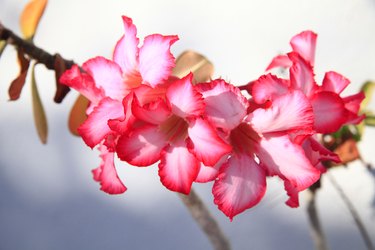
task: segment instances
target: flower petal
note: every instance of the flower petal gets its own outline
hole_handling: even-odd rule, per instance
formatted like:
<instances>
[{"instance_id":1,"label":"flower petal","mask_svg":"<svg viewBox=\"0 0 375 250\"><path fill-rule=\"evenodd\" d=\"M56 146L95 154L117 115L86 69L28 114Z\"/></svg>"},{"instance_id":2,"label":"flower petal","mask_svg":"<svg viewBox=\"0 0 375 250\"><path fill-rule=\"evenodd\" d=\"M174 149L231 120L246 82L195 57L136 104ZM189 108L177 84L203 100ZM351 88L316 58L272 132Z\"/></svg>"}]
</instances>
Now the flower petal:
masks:
<instances>
[{"instance_id":1,"label":"flower petal","mask_svg":"<svg viewBox=\"0 0 375 250\"><path fill-rule=\"evenodd\" d=\"M254 129L259 133L279 132L283 131L304 130L305 133L312 133L314 121L313 111L309 101L301 91L293 91L277 98L272 102L272 106L267 109L257 109L247 117L247 121L249 121Z\"/></svg>"},{"instance_id":2,"label":"flower petal","mask_svg":"<svg viewBox=\"0 0 375 250\"><path fill-rule=\"evenodd\" d=\"M103 89L106 95L114 99L121 101L122 99L129 91L122 78L122 71L119 65L103 57L98 57L91 59L84 63L82 67L87 72L92 76L95 81L96 86Z\"/></svg>"},{"instance_id":3,"label":"flower petal","mask_svg":"<svg viewBox=\"0 0 375 250\"><path fill-rule=\"evenodd\" d=\"M89 75L86 73L82 73L77 65L73 65L71 69L65 71L61 77L60 78L60 82L76 90L88 99L90 100L90 101L93 105L97 105L103 97L104 95L102 89L97 88L95 85L94 79Z\"/></svg>"},{"instance_id":4,"label":"flower petal","mask_svg":"<svg viewBox=\"0 0 375 250\"><path fill-rule=\"evenodd\" d=\"M317 167L321 161L333 161L337 163L341 162L341 161L337 154L334 153L329 150L312 137L306 139L302 145L303 148L305 152L306 157L309 159L313 166Z\"/></svg>"},{"instance_id":5,"label":"flower petal","mask_svg":"<svg viewBox=\"0 0 375 250\"><path fill-rule=\"evenodd\" d=\"M322 83L322 88L321 86L322 91L330 91L339 94L349 85L350 81L346 78L340 74L332 71L328 72L326 72Z\"/></svg>"},{"instance_id":6,"label":"flower petal","mask_svg":"<svg viewBox=\"0 0 375 250\"><path fill-rule=\"evenodd\" d=\"M197 177L195 181L195 182L204 183L212 181L214 181L217 177L219 173L219 170L227 160L228 159L228 155L224 155L214 166L205 166L202 162L200 165L200 169Z\"/></svg>"},{"instance_id":7,"label":"flower petal","mask_svg":"<svg viewBox=\"0 0 375 250\"><path fill-rule=\"evenodd\" d=\"M317 34L311 31L304 31L299 34L293 37L290 42L294 52L296 52L299 54L307 61L313 66L314 66L315 57L315 53Z\"/></svg>"},{"instance_id":8,"label":"flower petal","mask_svg":"<svg viewBox=\"0 0 375 250\"><path fill-rule=\"evenodd\" d=\"M253 158L246 154L233 155L229 160L220 170L218 178L215 182L213 188L214 202L222 212L232 220L233 217L247 209L252 207L259 203L266 191L266 180L265 171L257 164Z\"/></svg>"},{"instance_id":9,"label":"flower petal","mask_svg":"<svg viewBox=\"0 0 375 250\"><path fill-rule=\"evenodd\" d=\"M162 184L169 189L173 191L179 192L185 194L189 194L193 182L196 178L198 174L199 170L199 163L195 156L189 152L185 145L185 141L180 140L166 148L162 153L162 157L159 166L159 174Z\"/></svg>"},{"instance_id":10,"label":"flower petal","mask_svg":"<svg viewBox=\"0 0 375 250\"><path fill-rule=\"evenodd\" d=\"M204 165L208 166L212 166L216 164L222 156L228 153L232 150L231 146L224 142L218 135L213 127L206 121L203 119L199 118L189 122L188 135L189 135L188 144L189 151L193 153L197 158L198 160L202 161Z\"/></svg>"},{"instance_id":11,"label":"flower petal","mask_svg":"<svg viewBox=\"0 0 375 250\"><path fill-rule=\"evenodd\" d=\"M220 79L209 82L211 83L202 83L197 85L197 89L203 96L206 104L205 111L207 116L211 123L215 125L215 127L222 128L226 130L230 130L238 126L245 116L249 104L246 98L241 94L239 89L230 84L227 83L223 80Z\"/></svg>"},{"instance_id":12,"label":"flower petal","mask_svg":"<svg viewBox=\"0 0 375 250\"><path fill-rule=\"evenodd\" d=\"M116 171L114 163L114 153L108 151L106 147L102 145L99 149L101 153L100 157L102 158L102 162L98 168L92 170L94 180L100 183L101 187L101 190L109 194L119 194L124 193L127 189L119 178Z\"/></svg>"},{"instance_id":13,"label":"flower petal","mask_svg":"<svg viewBox=\"0 0 375 250\"><path fill-rule=\"evenodd\" d=\"M305 155L303 149L299 146L291 142L288 135L280 135L282 136L265 137L260 139L259 143L256 146L256 155L257 154L262 166L266 169L268 175L277 175L282 179L290 181L291 184L299 190L303 190L310 186L318 180L320 176L320 172L314 167L312 165Z\"/></svg>"},{"instance_id":14,"label":"flower petal","mask_svg":"<svg viewBox=\"0 0 375 250\"><path fill-rule=\"evenodd\" d=\"M272 101L273 100L277 97L283 95L287 93L289 88L289 83L287 80L279 78L276 76L271 74L267 74L262 76L257 80L253 82L251 92L251 94L254 100L257 104L262 104L268 101Z\"/></svg>"},{"instance_id":15,"label":"flower petal","mask_svg":"<svg viewBox=\"0 0 375 250\"><path fill-rule=\"evenodd\" d=\"M113 56L113 60L120 66L122 70L125 75L130 75L134 73L138 66L137 58L139 49L138 50L139 39L135 36L137 35L137 31L136 27L133 23L131 18L124 16L122 17L125 31L124 35L117 43L114 52Z\"/></svg>"},{"instance_id":16,"label":"flower petal","mask_svg":"<svg viewBox=\"0 0 375 250\"><path fill-rule=\"evenodd\" d=\"M124 134L126 133L132 129L133 125L136 121L137 120L132 113L131 106L134 97L133 93L129 93L123 100L122 103L124 115L123 117L116 119L112 119L108 120L108 126L115 132L119 134Z\"/></svg>"},{"instance_id":17,"label":"flower petal","mask_svg":"<svg viewBox=\"0 0 375 250\"><path fill-rule=\"evenodd\" d=\"M289 199L285 202L286 204L287 205L293 208L295 208L299 207L299 193L298 189L294 186L288 181L285 180L284 183L284 187L287 192L287 194L289 197Z\"/></svg>"},{"instance_id":18,"label":"flower petal","mask_svg":"<svg viewBox=\"0 0 375 250\"><path fill-rule=\"evenodd\" d=\"M316 94L311 98L311 102L313 109L315 120L314 124L315 130L319 133L332 133L336 131L345 123L346 117L346 112L343 100L336 94L337 93L324 91Z\"/></svg>"},{"instance_id":19,"label":"flower petal","mask_svg":"<svg viewBox=\"0 0 375 250\"><path fill-rule=\"evenodd\" d=\"M120 118L124 116L123 108L121 102L116 101L109 98L104 98L94 109L89 115L87 119L78 129L79 134L81 135L86 144L92 148L103 140L107 134L111 132L111 130L108 125L108 120L113 119Z\"/></svg>"},{"instance_id":20,"label":"flower petal","mask_svg":"<svg viewBox=\"0 0 375 250\"><path fill-rule=\"evenodd\" d=\"M361 122L365 117L365 115L358 115L361 106L361 102L365 99L365 96L363 92L359 92L359 93L343 98L344 104L347 111L347 118L345 124L357 124Z\"/></svg>"},{"instance_id":21,"label":"flower petal","mask_svg":"<svg viewBox=\"0 0 375 250\"><path fill-rule=\"evenodd\" d=\"M170 107L166 104L164 100L159 98L157 100L142 106L141 105L138 100L137 97L135 97L132 104L132 112L136 118L137 118L141 120L155 125L160 124L164 121L171 115L171 111Z\"/></svg>"},{"instance_id":22,"label":"flower petal","mask_svg":"<svg viewBox=\"0 0 375 250\"><path fill-rule=\"evenodd\" d=\"M292 66L292 62L289 58L288 56L284 55L279 55L275 57L274 57L271 62L266 69L266 71L268 71L274 68L280 67L285 68L290 68Z\"/></svg>"},{"instance_id":23,"label":"flower petal","mask_svg":"<svg viewBox=\"0 0 375 250\"><path fill-rule=\"evenodd\" d=\"M163 36L159 34L156 34L145 37L144 43L139 52L139 70L143 80L143 82L148 84L153 87L161 83L169 77L171 71L175 64L175 59L171 53L170 50L171 45L178 40L178 36Z\"/></svg>"},{"instance_id":24,"label":"flower petal","mask_svg":"<svg viewBox=\"0 0 375 250\"><path fill-rule=\"evenodd\" d=\"M302 58L299 54L295 52L290 52L292 53L288 53L289 58L293 61L293 65L290 69L290 76L291 86L293 89L300 90L308 97L311 97L315 92L318 88L317 84L315 82L313 69L309 62Z\"/></svg>"},{"instance_id":25,"label":"flower petal","mask_svg":"<svg viewBox=\"0 0 375 250\"><path fill-rule=\"evenodd\" d=\"M119 158L133 165L138 166L148 166L156 162L160 159L162 150L167 144L167 139L165 135L159 131L157 126L150 125L146 125L132 131L129 135L124 135L120 137L118 141L116 150Z\"/></svg>"},{"instance_id":26,"label":"flower petal","mask_svg":"<svg viewBox=\"0 0 375 250\"><path fill-rule=\"evenodd\" d=\"M205 105L204 101L201 94L193 87L192 83L192 79L193 75L189 73L189 75L181 79L176 80L173 84L170 85L166 92L166 96L171 105L173 113L183 118L190 117L199 116L204 113Z\"/></svg>"}]
</instances>

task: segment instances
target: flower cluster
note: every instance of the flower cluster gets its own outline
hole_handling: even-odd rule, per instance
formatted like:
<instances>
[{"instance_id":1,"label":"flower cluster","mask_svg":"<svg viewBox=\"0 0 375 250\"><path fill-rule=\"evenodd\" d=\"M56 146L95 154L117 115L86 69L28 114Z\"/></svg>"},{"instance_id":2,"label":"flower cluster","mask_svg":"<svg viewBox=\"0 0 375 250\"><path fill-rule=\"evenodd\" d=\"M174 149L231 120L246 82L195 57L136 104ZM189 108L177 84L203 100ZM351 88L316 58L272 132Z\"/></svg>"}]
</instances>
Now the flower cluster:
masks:
<instances>
[{"instance_id":1,"label":"flower cluster","mask_svg":"<svg viewBox=\"0 0 375 250\"><path fill-rule=\"evenodd\" d=\"M271 74L264 75L242 88L252 95L250 99L246 98L237 87L221 79L195 84L191 73L181 78L173 77L171 72L176 63L170 51L171 45L178 40L177 36L164 36L157 34L147 36L140 47L136 28L130 18L122 17L126 33L116 44L112 61L100 56L86 61L81 68L74 66L63 74L60 80L89 99L90 104L87 110L88 118L79 128L79 132L86 144L92 148L96 147L100 150L102 161L99 167L93 170L94 179L99 182L103 191L112 194L124 193L127 189L118 176L114 163L114 155L134 166L143 167L158 163L160 180L164 186L173 191L189 194L193 182L214 182L213 188L214 202L222 212L230 218L259 203L266 192L266 176L278 176L283 182L289 198L287 204L293 207L298 206L298 193L317 181L324 170L321 160L340 161L339 157L319 144L317 133L331 133L346 124L358 123L364 118L357 115L360 103L364 97L362 93L343 98L339 95L350 82L336 72L327 72L321 85L316 84L313 71L316 37L313 32L307 31L297 35L291 40L292 52L274 58L267 70L277 67L289 68L289 79L283 79Z\"/></svg>"}]
</instances>

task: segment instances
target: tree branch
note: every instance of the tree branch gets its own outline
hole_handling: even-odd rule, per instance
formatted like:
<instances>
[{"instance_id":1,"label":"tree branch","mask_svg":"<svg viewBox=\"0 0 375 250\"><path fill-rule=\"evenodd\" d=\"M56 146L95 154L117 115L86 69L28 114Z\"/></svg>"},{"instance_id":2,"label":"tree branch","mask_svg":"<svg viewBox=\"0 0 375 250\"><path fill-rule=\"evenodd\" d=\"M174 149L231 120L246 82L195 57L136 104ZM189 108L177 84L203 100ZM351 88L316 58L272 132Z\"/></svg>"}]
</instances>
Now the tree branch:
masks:
<instances>
[{"instance_id":1,"label":"tree branch","mask_svg":"<svg viewBox=\"0 0 375 250\"><path fill-rule=\"evenodd\" d=\"M231 248L229 242L221 230L217 222L212 216L202 201L197 195L193 189L192 189L189 195L178 194L185 205L188 209L192 216L202 229L205 233L211 242L215 250L230 250Z\"/></svg>"},{"instance_id":2,"label":"tree branch","mask_svg":"<svg viewBox=\"0 0 375 250\"><path fill-rule=\"evenodd\" d=\"M63 102L62 101L66 95L70 90L68 86L60 84L59 79L60 75L67 69L69 69L75 64L74 61L65 59L58 54L53 55L42 49L36 46L32 41L26 40L13 33L14 32L2 25L0 21L0 41L5 41L7 46L9 44L18 48L16 49L29 57L29 58L33 59L38 63L45 65L46 68L55 71L56 79L56 84L57 88L54 100L57 103Z\"/></svg>"},{"instance_id":3,"label":"tree branch","mask_svg":"<svg viewBox=\"0 0 375 250\"><path fill-rule=\"evenodd\" d=\"M318 214L316 204L316 193L318 189L310 189L312 188L308 189L309 193L309 198L307 207L307 211L310 225L310 229L311 235L315 245L315 249L318 250L327 250L328 248L327 243L324 232L323 232L322 228Z\"/></svg>"},{"instance_id":4,"label":"tree branch","mask_svg":"<svg viewBox=\"0 0 375 250\"><path fill-rule=\"evenodd\" d=\"M9 29L2 25L0 21L0 40L4 40L8 44L14 45L18 48L22 48L23 52L29 56L29 57L46 66L47 69L54 70L55 68L55 61L58 54L53 55L38 47L32 42L24 39L15 34ZM71 68L75 64L74 61L62 58L67 69Z\"/></svg>"},{"instance_id":5,"label":"tree branch","mask_svg":"<svg viewBox=\"0 0 375 250\"><path fill-rule=\"evenodd\" d=\"M331 183L338 193L340 197L341 197L348 209L361 235L368 250L373 250L375 249L370 236L357 211L354 206L345 193L341 187L335 179L332 174L328 172L327 176Z\"/></svg>"}]
</instances>

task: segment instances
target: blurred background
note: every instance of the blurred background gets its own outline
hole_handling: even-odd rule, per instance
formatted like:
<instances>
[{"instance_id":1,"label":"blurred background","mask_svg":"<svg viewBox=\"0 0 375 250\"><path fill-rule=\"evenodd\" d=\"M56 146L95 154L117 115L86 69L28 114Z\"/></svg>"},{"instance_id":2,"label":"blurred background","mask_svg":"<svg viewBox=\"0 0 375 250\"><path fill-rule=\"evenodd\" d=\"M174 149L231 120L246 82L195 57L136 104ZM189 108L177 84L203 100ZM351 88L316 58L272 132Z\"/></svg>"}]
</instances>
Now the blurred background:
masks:
<instances>
[{"instance_id":1,"label":"blurred background","mask_svg":"<svg viewBox=\"0 0 375 250\"><path fill-rule=\"evenodd\" d=\"M160 184L156 167L136 168L117 161L117 169L128 190L124 195L111 196L99 191L99 184L92 180L91 170L99 165L98 152L87 147L81 139L70 134L67 127L68 114L77 96L73 90L60 106L52 102L55 88L54 73L39 65L36 69L37 82L48 117L49 133L47 146L39 142L33 122L29 78L18 102L8 102L8 85L19 74L15 50L9 46L0 59L0 250L126 249L146 250L151 249L211 249L210 244L176 194L168 191ZM52 53L60 53L63 57L81 64L89 58L100 55L110 58L115 44L123 32L121 14L132 18L137 27L140 39L153 32L168 35L177 34L180 39L171 49L176 56L189 48L203 54L215 65L215 77L221 77L238 86L259 77L275 54L290 51L289 41L292 36L308 28L318 33L318 41L315 68L317 82L321 81L325 71L335 70L353 81L344 94L354 94L366 80L375 80L375 0L321 0L307 1L293 0L221 1L125 0L50 0L34 40L37 45ZM295 210L284 205L286 198L282 183L276 179L268 179L268 193L259 205L239 215L231 222L212 203L211 184L193 185L230 239L233 249L239 250L248 249L313 249L306 210L306 194L301 192L301 206ZM367 249L346 206L328 178L323 177L322 186L317 195L318 210L330 249ZM375 177L359 162L354 162L347 167L331 170L332 174L353 203L375 244ZM19 16L27 0L0 0L0 22L20 35ZM364 140L359 145L364 161L375 163L375 129L366 129Z\"/></svg>"}]
</instances>

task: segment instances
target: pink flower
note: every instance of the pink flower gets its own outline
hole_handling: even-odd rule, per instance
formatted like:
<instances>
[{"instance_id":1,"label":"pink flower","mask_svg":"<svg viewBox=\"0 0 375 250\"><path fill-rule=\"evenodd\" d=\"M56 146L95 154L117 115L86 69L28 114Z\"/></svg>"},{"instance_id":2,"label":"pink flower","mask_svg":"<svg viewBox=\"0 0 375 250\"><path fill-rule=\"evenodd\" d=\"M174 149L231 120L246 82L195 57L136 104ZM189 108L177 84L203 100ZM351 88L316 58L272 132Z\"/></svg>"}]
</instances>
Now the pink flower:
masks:
<instances>
[{"instance_id":1,"label":"pink flower","mask_svg":"<svg viewBox=\"0 0 375 250\"><path fill-rule=\"evenodd\" d=\"M256 105L260 106L272 103L275 99L291 90L297 90L302 91L309 101L313 109L314 117L314 127L315 133L333 133L340 129L343 125L350 124L357 124L363 120L364 116L358 114L360 104L364 97L362 92L344 98L340 96L341 92L347 87L350 81L338 73L332 71L325 74L322 84L318 85L315 80L313 71L316 42L317 35L310 31L305 31L292 38L290 43L292 47L293 51L285 55L280 55L274 58L267 68L269 70L275 67L280 67L289 68L289 75L290 79L282 79L270 74L261 77L249 85L247 89L251 94ZM323 173L327 171L320 161L326 160L340 162L339 157L335 154L327 149L317 141L316 136L306 136L294 135L294 141L302 145L306 155L314 166ZM300 191L289 185L284 185L291 197L286 203L293 207L298 206L298 198L295 194Z\"/></svg>"},{"instance_id":2,"label":"pink flower","mask_svg":"<svg viewBox=\"0 0 375 250\"><path fill-rule=\"evenodd\" d=\"M217 80L210 83L197 85L207 104L205 108L207 119L225 134L225 138L233 148L230 155L221 167L217 178L213 186L214 202L218 205L219 209L231 219L236 215L257 204L264 195L266 188L266 176L279 176L284 182L300 191L307 188L319 179L320 172L312 166L309 160L305 155L301 146L293 142L288 133L304 131L303 134L312 134L313 114L311 106L307 99L301 91L289 91L283 95L277 97L267 109L260 108L248 114L249 103L237 88L221 80Z\"/></svg>"},{"instance_id":3,"label":"pink flower","mask_svg":"<svg viewBox=\"0 0 375 250\"><path fill-rule=\"evenodd\" d=\"M188 194L191 188L192 182L196 180L200 167L201 162L206 165L211 166L215 165L221 158L231 150L231 147L222 140L217 134L215 129L204 117L205 104L201 94L197 92L192 84L192 73L184 78L174 81L166 90L165 97L149 103L145 105L141 105L135 95L132 107L132 111L135 117L145 123L129 133L122 135L117 142L117 153L120 159L136 166L148 166L160 160L159 167L159 175L162 183L170 190Z\"/></svg>"},{"instance_id":4,"label":"pink flower","mask_svg":"<svg viewBox=\"0 0 375 250\"><path fill-rule=\"evenodd\" d=\"M269 70L275 67L284 67L289 68L290 81L281 80L271 75L267 77L261 78L253 84L251 93L258 104L265 101L266 98L271 98L276 95L281 94L289 89L296 89L300 90L308 97L313 108L315 120L314 123L314 129L319 133L331 133L336 131L346 124L357 124L363 120L364 116L358 116L359 107L361 102L364 98L364 93L360 93L342 98L340 94L350 82L348 79L338 73L332 71L325 74L322 85L318 85L314 78L313 65L314 67L316 41L317 35L310 31L305 31L292 38L290 44L294 50L286 55L276 56L267 68ZM263 87L267 84L267 88ZM277 86L277 91L274 87Z\"/></svg>"},{"instance_id":5,"label":"pink flower","mask_svg":"<svg viewBox=\"0 0 375 250\"><path fill-rule=\"evenodd\" d=\"M138 47L139 43L136 28L131 19L124 16L123 19L125 34L117 43L114 52L112 61L100 56L89 60L82 65L82 71L75 65L63 74L60 81L70 87L75 89L90 100L91 104L87 111L88 119L79 127L79 132L86 144L92 148L98 145L101 153L102 163L94 172L94 179L101 183L103 191L113 194L125 192L126 188L117 176L113 160L117 139L120 134L130 129L135 120L129 108L132 101L132 92L143 86L157 87L163 85L168 79L174 64L174 58L170 51L170 46L177 40L177 36L164 36L156 34L145 37L142 47Z\"/></svg>"}]
</instances>

